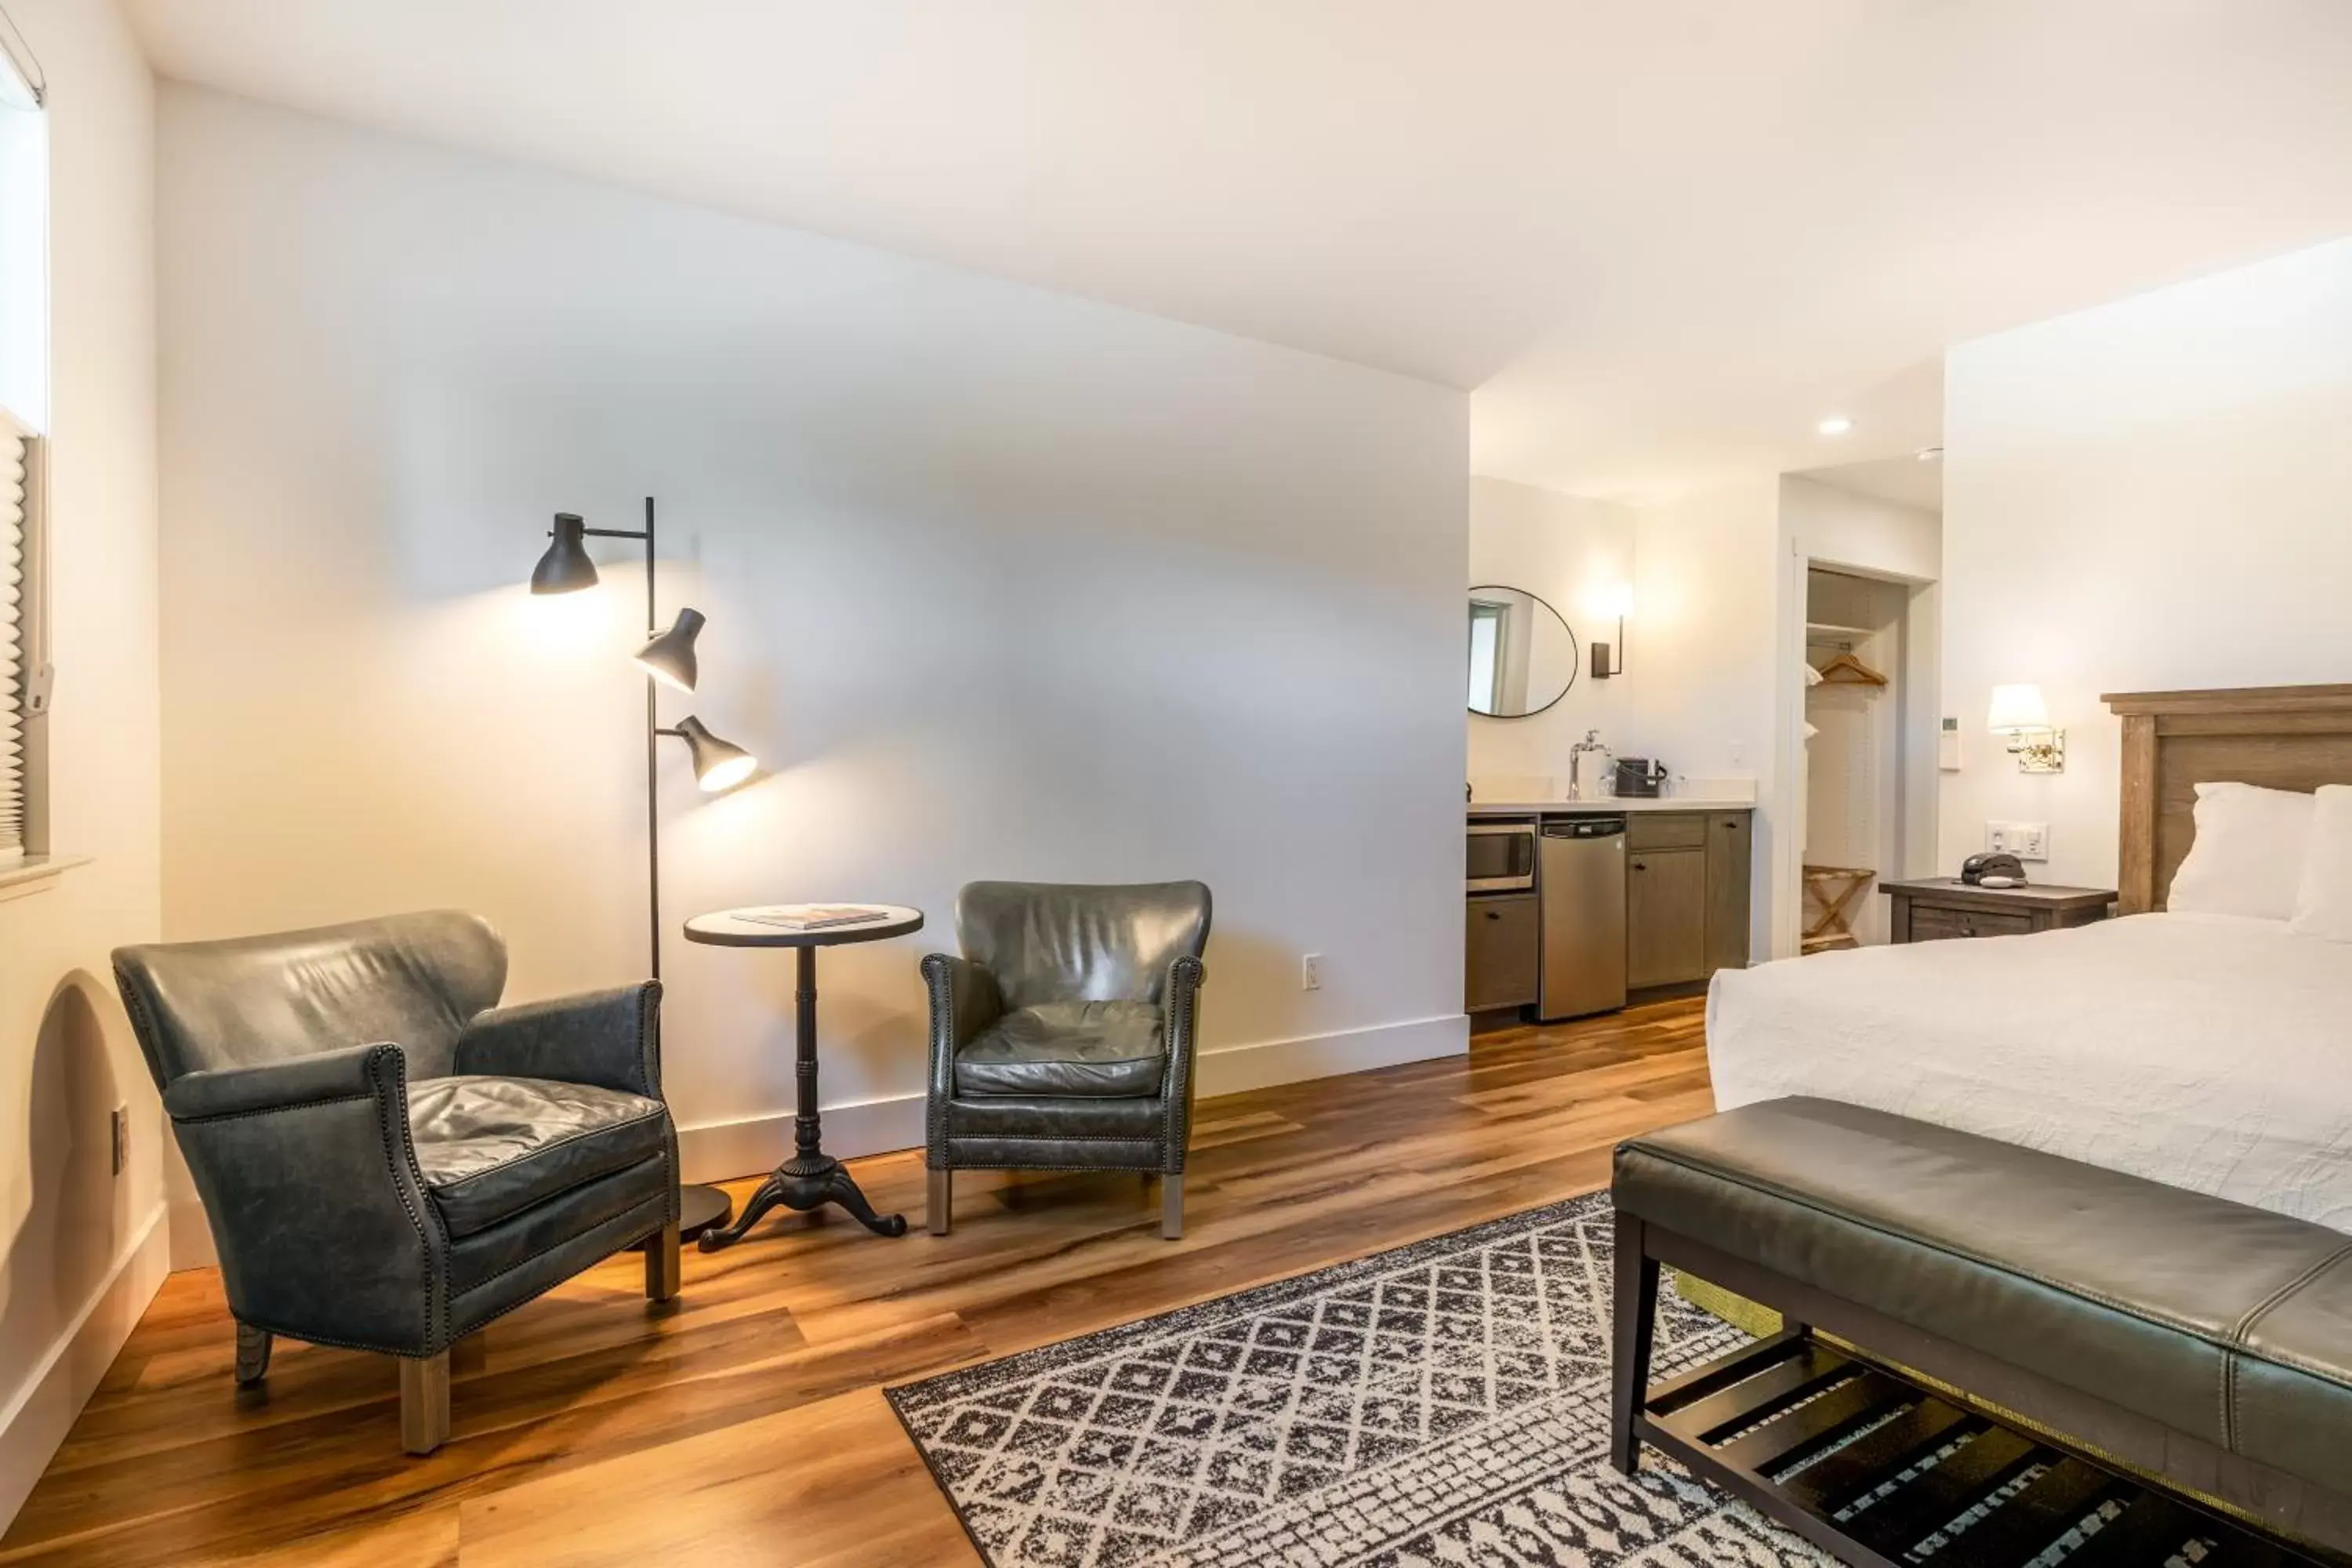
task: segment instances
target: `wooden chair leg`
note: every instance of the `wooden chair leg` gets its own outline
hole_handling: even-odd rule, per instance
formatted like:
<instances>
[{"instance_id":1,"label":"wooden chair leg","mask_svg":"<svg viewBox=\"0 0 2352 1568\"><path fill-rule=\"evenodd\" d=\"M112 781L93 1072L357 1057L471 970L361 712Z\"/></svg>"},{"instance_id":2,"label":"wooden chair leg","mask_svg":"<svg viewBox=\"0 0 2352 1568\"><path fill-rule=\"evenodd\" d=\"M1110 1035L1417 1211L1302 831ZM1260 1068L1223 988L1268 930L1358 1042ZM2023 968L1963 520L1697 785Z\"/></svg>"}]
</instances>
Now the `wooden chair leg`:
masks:
<instances>
[{"instance_id":1,"label":"wooden chair leg","mask_svg":"<svg viewBox=\"0 0 2352 1568\"><path fill-rule=\"evenodd\" d=\"M952 1170L931 1170L927 1173L927 1220L929 1234L941 1237L949 1235L951 1228Z\"/></svg>"},{"instance_id":2,"label":"wooden chair leg","mask_svg":"<svg viewBox=\"0 0 2352 1568\"><path fill-rule=\"evenodd\" d=\"M671 1221L646 1240L644 1244L646 1298L656 1303L669 1301L677 1296L681 1288L679 1225Z\"/></svg>"},{"instance_id":3,"label":"wooden chair leg","mask_svg":"<svg viewBox=\"0 0 2352 1568\"><path fill-rule=\"evenodd\" d=\"M430 1455L447 1439L450 1428L449 1358L446 1351L428 1358L397 1357L400 1370L400 1405L403 1447L410 1456Z\"/></svg>"},{"instance_id":4,"label":"wooden chair leg","mask_svg":"<svg viewBox=\"0 0 2352 1568\"><path fill-rule=\"evenodd\" d=\"M1660 1278L1659 1261L1646 1254L1644 1221L1621 1209L1614 1215L1614 1304L1611 1463L1622 1475L1636 1474L1641 1446L1633 1424L1646 1395Z\"/></svg>"},{"instance_id":5,"label":"wooden chair leg","mask_svg":"<svg viewBox=\"0 0 2352 1568\"><path fill-rule=\"evenodd\" d=\"M1183 1175L1180 1173L1168 1173L1162 1176L1162 1210L1160 1231L1163 1238L1172 1240L1181 1239L1183 1233Z\"/></svg>"},{"instance_id":6,"label":"wooden chair leg","mask_svg":"<svg viewBox=\"0 0 2352 1568\"><path fill-rule=\"evenodd\" d=\"M239 1386L251 1386L263 1381L267 1374L271 1357L273 1336L271 1332L239 1322L236 1326L236 1380Z\"/></svg>"}]
</instances>

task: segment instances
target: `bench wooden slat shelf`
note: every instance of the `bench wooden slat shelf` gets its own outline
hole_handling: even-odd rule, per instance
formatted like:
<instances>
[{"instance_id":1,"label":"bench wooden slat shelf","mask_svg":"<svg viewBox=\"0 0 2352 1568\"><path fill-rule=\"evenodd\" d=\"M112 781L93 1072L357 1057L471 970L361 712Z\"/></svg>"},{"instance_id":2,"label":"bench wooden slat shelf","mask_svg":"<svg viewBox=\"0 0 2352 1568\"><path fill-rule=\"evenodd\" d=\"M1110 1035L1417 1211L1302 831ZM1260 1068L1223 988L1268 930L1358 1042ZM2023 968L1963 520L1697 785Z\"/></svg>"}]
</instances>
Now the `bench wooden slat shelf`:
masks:
<instances>
[{"instance_id":1,"label":"bench wooden slat shelf","mask_svg":"<svg viewBox=\"0 0 2352 1568\"><path fill-rule=\"evenodd\" d=\"M2329 1563L2266 1541L2232 1521L2189 1508L2086 1457L1955 1405L1894 1372L1837 1351L1809 1335L1751 1345L1685 1374L1711 1391L1696 1401L1678 1401L1670 1389L1645 1401L1637 1429L1642 1438L1848 1562L1868 1568L1916 1568L1924 1560L1949 1568L2022 1568L2072 1531L2085 1538L2063 1568L2159 1568L2194 1540L2205 1543L2200 1568L2242 1563ZM1913 1554L1922 1542L2027 1471L2039 1468L2038 1477L2001 1500L1927 1560ZM1899 1405L1905 1413L1818 1459L1812 1459ZM1937 1465L1916 1469L1923 1459L1965 1437L1968 1442ZM1871 1506L1842 1518L1856 1500L1891 1485ZM2095 1533L2086 1524L2105 1509L2116 1510ZM1790 1408L1792 1391L1815 1391L1810 1400Z\"/></svg>"},{"instance_id":2,"label":"bench wooden slat shelf","mask_svg":"<svg viewBox=\"0 0 2352 1568\"><path fill-rule=\"evenodd\" d=\"M2158 1568L2176 1560L2212 1568L2352 1564L2352 1461L2336 1435L2352 1429L2352 1349L2329 1337L2352 1303L2352 1237L2289 1217L1906 1119L1818 1100L1763 1102L1631 1141L1618 1151L1612 1464L1630 1475L1648 1444L1860 1568L2022 1568L2064 1543L2063 1568ZM1783 1312L1787 1330L1654 1387L1646 1384L1660 1270L1667 1265Z\"/></svg>"}]
</instances>

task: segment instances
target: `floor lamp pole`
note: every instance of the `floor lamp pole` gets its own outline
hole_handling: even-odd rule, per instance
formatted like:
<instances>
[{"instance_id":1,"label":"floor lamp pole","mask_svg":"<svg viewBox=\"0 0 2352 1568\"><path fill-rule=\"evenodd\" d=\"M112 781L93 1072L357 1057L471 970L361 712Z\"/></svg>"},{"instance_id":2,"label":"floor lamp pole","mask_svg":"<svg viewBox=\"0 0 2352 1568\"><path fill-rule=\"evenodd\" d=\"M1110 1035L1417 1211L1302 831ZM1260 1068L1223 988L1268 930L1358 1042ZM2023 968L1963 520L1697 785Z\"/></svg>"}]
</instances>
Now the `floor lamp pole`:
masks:
<instances>
[{"instance_id":1,"label":"floor lamp pole","mask_svg":"<svg viewBox=\"0 0 2352 1568\"><path fill-rule=\"evenodd\" d=\"M591 529L578 513L556 513L552 544L533 569L530 584L533 594L567 594L596 586L599 575L583 543L589 537L641 540L644 547L647 641L636 659L646 669L646 758L648 935L651 978L660 983L662 949L658 779L658 738L671 734L684 740L694 758L697 781L706 789L731 787L757 767L750 753L712 734L691 715L667 730L658 723L656 671L690 691L697 682L693 641L703 617L690 607L680 610L677 624L665 633L657 626L656 500L646 499L643 531ZM679 1233L689 1237L725 1221L732 1206L724 1192L711 1186L682 1185Z\"/></svg>"},{"instance_id":2,"label":"floor lamp pole","mask_svg":"<svg viewBox=\"0 0 2352 1568\"><path fill-rule=\"evenodd\" d=\"M657 745L659 731L656 679L650 673L646 676L646 746L648 844L648 900L650 965L651 977L656 981L661 978L661 948L659 821L657 792ZM646 621L649 636L658 630L656 594L656 500L648 495L645 501L645 542Z\"/></svg>"}]
</instances>

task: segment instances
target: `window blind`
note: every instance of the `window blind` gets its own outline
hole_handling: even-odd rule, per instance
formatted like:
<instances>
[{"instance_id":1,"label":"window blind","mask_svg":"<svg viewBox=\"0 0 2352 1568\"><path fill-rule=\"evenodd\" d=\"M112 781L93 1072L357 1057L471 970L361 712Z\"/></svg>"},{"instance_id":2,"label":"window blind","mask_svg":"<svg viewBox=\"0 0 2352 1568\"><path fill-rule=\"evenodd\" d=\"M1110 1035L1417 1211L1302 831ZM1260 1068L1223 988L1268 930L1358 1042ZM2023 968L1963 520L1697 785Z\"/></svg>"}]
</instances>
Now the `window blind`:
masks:
<instances>
[{"instance_id":1,"label":"window blind","mask_svg":"<svg viewBox=\"0 0 2352 1568\"><path fill-rule=\"evenodd\" d=\"M0 865L22 858L26 814L25 726L26 715L26 574L29 443L11 433L0 430Z\"/></svg>"}]
</instances>

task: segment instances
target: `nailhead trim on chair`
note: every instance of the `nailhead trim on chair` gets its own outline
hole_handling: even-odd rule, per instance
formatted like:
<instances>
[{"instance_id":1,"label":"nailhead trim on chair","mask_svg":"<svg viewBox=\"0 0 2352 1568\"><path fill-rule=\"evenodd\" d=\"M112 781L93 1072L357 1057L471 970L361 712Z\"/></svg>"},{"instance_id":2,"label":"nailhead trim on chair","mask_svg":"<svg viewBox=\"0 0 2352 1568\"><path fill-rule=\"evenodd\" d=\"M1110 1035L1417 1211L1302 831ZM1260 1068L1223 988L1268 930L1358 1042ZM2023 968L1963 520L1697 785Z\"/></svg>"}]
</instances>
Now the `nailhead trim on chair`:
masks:
<instances>
[{"instance_id":1,"label":"nailhead trim on chair","mask_svg":"<svg viewBox=\"0 0 2352 1568\"><path fill-rule=\"evenodd\" d=\"M376 1110L383 1138L388 1173L417 1235L425 1266L426 1345L445 1348L447 1342L446 1281L441 1276L432 1238L410 1195L411 1189L422 1194L425 1186L405 1112L404 1054L397 1045L385 1044L371 1048L366 1058L368 1075L377 1083ZM430 1216L434 1231L441 1233L442 1247L447 1247L446 1233L436 1214ZM398 1161L404 1156L411 1182L404 1187Z\"/></svg>"}]
</instances>

